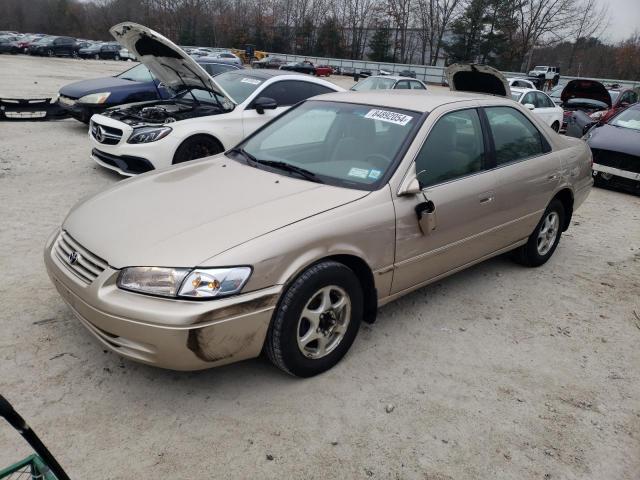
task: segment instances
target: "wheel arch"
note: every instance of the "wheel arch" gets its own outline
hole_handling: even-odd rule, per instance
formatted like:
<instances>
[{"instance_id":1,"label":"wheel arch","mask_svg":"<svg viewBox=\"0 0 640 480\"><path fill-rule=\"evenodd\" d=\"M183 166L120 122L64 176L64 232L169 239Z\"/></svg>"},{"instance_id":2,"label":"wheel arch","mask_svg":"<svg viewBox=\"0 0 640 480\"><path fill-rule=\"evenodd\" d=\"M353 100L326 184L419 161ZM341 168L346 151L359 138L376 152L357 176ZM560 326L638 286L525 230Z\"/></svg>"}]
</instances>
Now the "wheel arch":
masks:
<instances>
[{"instance_id":1,"label":"wheel arch","mask_svg":"<svg viewBox=\"0 0 640 480\"><path fill-rule=\"evenodd\" d=\"M218 136L214 135L209 132L203 131L196 131L191 134L185 138L178 144L173 153L171 161L171 165L175 165L176 156L180 148L188 141L196 137L208 137L212 139L218 143L222 149L222 151L225 151L225 146Z\"/></svg>"},{"instance_id":2,"label":"wheel arch","mask_svg":"<svg viewBox=\"0 0 640 480\"><path fill-rule=\"evenodd\" d=\"M327 261L334 261L343 265L351 269L356 275L362 288L364 301L363 320L367 323L374 323L376 319L378 297L372 270L366 261L357 255L345 253L340 253L317 258L311 262L296 270L295 274L290 276L283 289L285 290L301 275L307 270L317 264Z\"/></svg>"},{"instance_id":3,"label":"wheel arch","mask_svg":"<svg viewBox=\"0 0 640 480\"><path fill-rule=\"evenodd\" d=\"M566 231L570 224L573 212L574 197L573 193L570 188L565 187L559 191L555 194L552 200L557 199L561 202L564 208L565 212L565 216L564 223L562 227L562 231Z\"/></svg>"}]
</instances>

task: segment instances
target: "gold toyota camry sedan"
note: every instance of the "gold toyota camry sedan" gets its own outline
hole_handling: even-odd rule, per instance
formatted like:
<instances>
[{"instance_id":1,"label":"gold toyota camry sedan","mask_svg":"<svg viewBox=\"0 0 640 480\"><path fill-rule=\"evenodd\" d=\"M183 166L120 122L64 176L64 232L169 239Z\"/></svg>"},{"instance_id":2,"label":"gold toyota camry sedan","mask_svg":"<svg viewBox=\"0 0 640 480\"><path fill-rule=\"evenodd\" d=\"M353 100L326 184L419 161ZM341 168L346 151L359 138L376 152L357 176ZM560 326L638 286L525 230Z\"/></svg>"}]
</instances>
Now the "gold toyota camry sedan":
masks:
<instances>
[{"instance_id":1,"label":"gold toyota camry sedan","mask_svg":"<svg viewBox=\"0 0 640 480\"><path fill-rule=\"evenodd\" d=\"M576 208L585 200L592 184L590 150L584 142L558 135L522 106L503 96L455 91L439 94L404 91L330 93L302 102L225 153L126 180L75 206L46 243L45 262L53 283L79 320L102 345L131 360L176 370L204 369L254 357L264 353L276 366L293 375L308 377L329 369L343 357L355 340L361 321L373 322L378 306L483 260L510 251L526 267L541 266L551 257Z\"/></svg>"}]
</instances>

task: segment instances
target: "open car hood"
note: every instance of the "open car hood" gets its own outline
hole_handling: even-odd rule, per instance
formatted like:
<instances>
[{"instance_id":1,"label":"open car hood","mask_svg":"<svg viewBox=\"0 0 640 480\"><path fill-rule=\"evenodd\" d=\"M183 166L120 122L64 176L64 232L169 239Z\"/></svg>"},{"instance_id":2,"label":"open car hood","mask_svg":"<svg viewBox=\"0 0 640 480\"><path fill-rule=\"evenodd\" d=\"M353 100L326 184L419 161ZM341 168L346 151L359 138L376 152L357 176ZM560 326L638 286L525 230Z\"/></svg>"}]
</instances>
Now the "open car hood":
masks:
<instances>
[{"instance_id":1,"label":"open car hood","mask_svg":"<svg viewBox=\"0 0 640 480\"><path fill-rule=\"evenodd\" d=\"M197 88L206 89L225 97L231 108L234 104L233 100L212 78L206 71L185 52L171 41L157 32L146 27L132 22L124 22L114 26L109 30L113 37L151 71L160 81L173 90L177 91L186 88Z\"/></svg>"},{"instance_id":2,"label":"open car hood","mask_svg":"<svg viewBox=\"0 0 640 480\"><path fill-rule=\"evenodd\" d=\"M497 70L491 67L485 65L467 64L453 64L446 69L446 75L449 86L452 91L461 91L482 93L510 98L511 94L510 88L507 79Z\"/></svg>"},{"instance_id":3,"label":"open car hood","mask_svg":"<svg viewBox=\"0 0 640 480\"><path fill-rule=\"evenodd\" d=\"M561 96L562 103L566 103L567 101L575 98L579 98L595 100L605 103L610 109L612 105L611 97L603 84L594 80L578 79L569 81L562 91Z\"/></svg>"}]
</instances>

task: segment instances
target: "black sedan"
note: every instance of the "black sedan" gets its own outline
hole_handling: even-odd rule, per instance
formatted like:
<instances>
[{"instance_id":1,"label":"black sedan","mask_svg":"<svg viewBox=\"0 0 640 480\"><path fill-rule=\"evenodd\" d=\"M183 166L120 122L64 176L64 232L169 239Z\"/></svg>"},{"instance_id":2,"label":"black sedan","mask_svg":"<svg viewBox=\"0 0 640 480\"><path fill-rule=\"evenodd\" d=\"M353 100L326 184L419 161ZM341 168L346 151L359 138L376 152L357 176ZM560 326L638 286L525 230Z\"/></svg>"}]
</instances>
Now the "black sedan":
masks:
<instances>
[{"instance_id":1,"label":"black sedan","mask_svg":"<svg viewBox=\"0 0 640 480\"><path fill-rule=\"evenodd\" d=\"M308 62L299 62L297 63L290 63L280 66L280 69L283 70L292 71L302 73L315 75L315 67L312 63Z\"/></svg>"},{"instance_id":2,"label":"black sedan","mask_svg":"<svg viewBox=\"0 0 640 480\"><path fill-rule=\"evenodd\" d=\"M640 102L627 108L603 123L598 123L591 128L584 137L591 148L593 155L593 174L596 185L621 188L640 194Z\"/></svg>"},{"instance_id":3,"label":"black sedan","mask_svg":"<svg viewBox=\"0 0 640 480\"><path fill-rule=\"evenodd\" d=\"M6 53L15 54L20 52L19 48L16 41L11 40L8 38L0 38L0 53Z\"/></svg>"}]
</instances>

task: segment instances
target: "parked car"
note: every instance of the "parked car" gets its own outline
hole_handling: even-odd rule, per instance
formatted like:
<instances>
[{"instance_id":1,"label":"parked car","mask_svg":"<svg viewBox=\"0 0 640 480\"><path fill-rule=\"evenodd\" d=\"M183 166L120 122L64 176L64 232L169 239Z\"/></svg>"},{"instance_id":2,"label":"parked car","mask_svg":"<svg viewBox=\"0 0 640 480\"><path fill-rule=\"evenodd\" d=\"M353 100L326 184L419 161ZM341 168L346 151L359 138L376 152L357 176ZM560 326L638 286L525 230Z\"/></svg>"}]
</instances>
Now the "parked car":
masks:
<instances>
[{"instance_id":1,"label":"parked car","mask_svg":"<svg viewBox=\"0 0 640 480\"><path fill-rule=\"evenodd\" d=\"M37 55L36 51L38 51L40 46L43 45L48 44L53 37L48 36L44 36L36 39L32 41L28 44L26 53L30 55Z\"/></svg>"},{"instance_id":2,"label":"parked car","mask_svg":"<svg viewBox=\"0 0 640 480\"><path fill-rule=\"evenodd\" d=\"M319 77L324 76L329 77L333 72L333 70L331 66L327 65L319 65L315 66L315 75Z\"/></svg>"},{"instance_id":3,"label":"parked car","mask_svg":"<svg viewBox=\"0 0 640 480\"><path fill-rule=\"evenodd\" d=\"M563 123L563 109L555 104L551 98L543 92L536 89L526 88L515 88L511 87L511 95L514 100L523 105L539 117L550 127L558 133Z\"/></svg>"},{"instance_id":4,"label":"parked car","mask_svg":"<svg viewBox=\"0 0 640 480\"><path fill-rule=\"evenodd\" d=\"M315 67L312 62L305 61L303 62L291 62L280 66L280 70L292 71L295 72L308 74L315 75L316 71Z\"/></svg>"},{"instance_id":5,"label":"parked car","mask_svg":"<svg viewBox=\"0 0 640 480\"><path fill-rule=\"evenodd\" d=\"M57 103L73 117L87 124L93 114L102 112L108 108L128 103L170 98L174 94L158 81L144 64L130 68L117 76L78 81L60 88ZM239 67L229 64L222 64L205 60L203 56L196 61L212 76L228 71L240 69Z\"/></svg>"},{"instance_id":6,"label":"parked car","mask_svg":"<svg viewBox=\"0 0 640 480\"><path fill-rule=\"evenodd\" d=\"M345 355L355 340L361 321L374 322L377 307L483 260L510 251L524 266L542 266L553 254L576 209L583 203L592 186L590 150L584 141L554 135L539 118L510 99L482 94L395 92L333 93L302 102L221 155L142 176L122 183L75 206L46 242L44 258L49 275L58 291L101 346L127 358L168 369L191 370L213 367L257 356L263 352L280 370L305 378L330 369Z\"/></svg>"},{"instance_id":7,"label":"parked car","mask_svg":"<svg viewBox=\"0 0 640 480\"><path fill-rule=\"evenodd\" d=\"M637 103L639 99L639 88L633 89L624 89L618 86L607 89L612 101L611 109L598 111L590 114L591 120L605 122L617 113L631 105Z\"/></svg>"},{"instance_id":8,"label":"parked car","mask_svg":"<svg viewBox=\"0 0 640 480\"><path fill-rule=\"evenodd\" d=\"M399 72L398 71L398 75L402 77L416 78L416 71L406 69Z\"/></svg>"},{"instance_id":9,"label":"parked car","mask_svg":"<svg viewBox=\"0 0 640 480\"><path fill-rule=\"evenodd\" d=\"M522 78L507 78L510 87L520 88L531 89L537 90L538 89L536 85L530 80Z\"/></svg>"},{"instance_id":10,"label":"parked car","mask_svg":"<svg viewBox=\"0 0 640 480\"><path fill-rule=\"evenodd\" d=\"M595 121L590 117L593 113L604 110L609 110L612 106L611 96L602 83L594 80L584 79L576 79L568 82L563 89L561 95L561 105L564 111L563 124L561 128L567 135L579 138L583 136L585 132Z\"/></svg>"},{"instance_id":11,"label":"parked car","mask_svg":"<svg viewBox=\"0 0 640 480\"><path fill-rule=\"evenodd\" d=\"M235 71L245 69L242 65L238 66L237 64L229 63L220 63L217 58L205 57L200 57L195 60L207 73L213 77L223 73L231 71Z\"/></svg>"},{"instance_id":12,"label":"parked car","mask_svg":"<svg viewBox=\"0 0 640 480\"><path fill-rule=\"evenodd\" d=\"M10 40L6 38L0 38L0 54L3 53L16 54L22 52L16 41Z\"/></svg>"},{"instance_id":13,"label":"parked car","mask_svg":"<svg viewBox=\"0 0 640 480\"><path fill-rule=\"evenodd\" d=\"M535 66L533 70L529 71L528 74L530 77L534 77L544 81L548 72L553 74L553 86L555 86L559 83L560 77L560 68L556 66Z\"/></svg>"},{"instance_id":14,"label":"parked car","mask_svg":"<svg viewBox=\"0 0 640 480\"><path fill-rule=\"evenodd\" d=\"M100 43L91 45L85 48L81 48L78 52L78 56L87 59L108 59L119 60L121 59L120 54L121 46L117 43Z\"/></svg>"},{"instance_id":15,"label":"parked car","mask_svg":"<svg viewBox=\"0 0 640 480\"><path fill-rule=\"evenodd\" d=\"M208 55L203 58L214 59L218 61L218 62L222 61L222 63L230 63L239 66L243 66L243 61L239 57L232 53L223 51L221 52L215 52Z\"/></svg>"},{"instance_id":16,"label":"parked car","mask_svg":"<svg viewBox=\"0 0 640 480\"><path fill-rule=\"evenodd\" d=\"M640 194L640 104L636 104L618 112L612 117L593 126L584 137L590 147L593 154L593 172L596 185L617 187Z\"/></svg>"},{"instance_id":17,"label":"parked car","mask_svg":"<svg viewBox=\"0 0 640 480\"><path fill-rule=\"evenodd\" d=\"M286 63L282 58L276 57L267 56L260 60L256 60L252 62L252 68L261 68L278 69Z\"/></svg>"},{"instance_id":18,"label":"parked car","mask_svg":"<svg viewBox=\"0 0 640 480\"><path fill-rule=\"evenodd\" d=\"M127 49L123 48L121 48L119 52L119 55L122 60L131 61L137 61L137 60Z\"/></svg>"},{"instance_id":19,"label":"parked car","mask_svg":"<svg viewBox=\"0 0 640 480\"><path fill-rule=\"evenodd\" d=\"M379 90L402 89L423 90L427 89L426 84L419 80L415 79L408 79L408 77L387 75L383 76L376 75L368 77L360 81L349 90L358 91Z\"/></svg>"},{"instance_id":20,"label":"parked car","mask_svg":"<svg viewBox=\"0 0 640 480\"><path fill-rule=\"evenodd\" d=\"M54 36L50 37L44 37L43 40L32 43L29 49L29 55L46 56L73 56L77 55L76 40L71 37Z\"/></svg>"},{"instance_id":21,"label":"parked car","mask_svg":"<svg viewBox=\"0 0 640 480\"><path fill-rule=\"evenodd\" d=\"M170 99L131 104L108 110L92 117L90 127L93 159L98 163L123 175L132 175L219 153L234 145L247 135L302 100L316 95L344 90L330 82L280 70L240 70L223 73L214 79L193 59L172 42L156 32L138 24L126 22L113 27L110 32L121 44L139 58L159 80L176 94Z\"/></svg>"}]
</instances>

